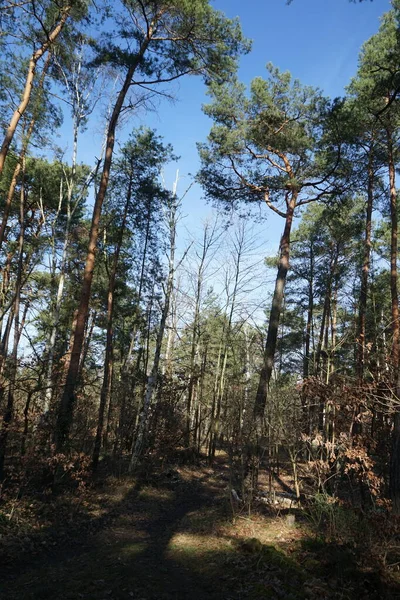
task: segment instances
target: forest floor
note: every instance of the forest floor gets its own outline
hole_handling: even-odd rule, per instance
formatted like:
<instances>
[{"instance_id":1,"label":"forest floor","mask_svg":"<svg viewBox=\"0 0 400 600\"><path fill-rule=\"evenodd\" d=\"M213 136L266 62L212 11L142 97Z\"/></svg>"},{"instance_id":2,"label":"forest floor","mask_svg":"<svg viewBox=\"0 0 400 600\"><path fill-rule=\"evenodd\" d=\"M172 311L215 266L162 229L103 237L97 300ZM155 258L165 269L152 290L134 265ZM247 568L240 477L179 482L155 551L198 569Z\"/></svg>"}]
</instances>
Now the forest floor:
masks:
<instances>
[{"instance_id":1,"label":"forest floor","mask_svg":"<svg viewBox=\"0 0 400 600\"><path fill-rule=\"evenodd\" d=\"M86 493L84 499L66 496L39 506L34 500L23 509L17 505L11 520L19 531L2 533L0 541L0 600L185 600L330 599L334 600L400 598L400 592L394 584L362 561L358 552L345 544L322 541L313 533L307 520L298 515L294 526L289 526L285 515L259 511L250 515L243 512L233 517L228 495L228 470L221 456L216 467L177 467L153 476L148 481L113 480ZM38 523L28 528L34 512Z\"/></svg>"}]
</instances>

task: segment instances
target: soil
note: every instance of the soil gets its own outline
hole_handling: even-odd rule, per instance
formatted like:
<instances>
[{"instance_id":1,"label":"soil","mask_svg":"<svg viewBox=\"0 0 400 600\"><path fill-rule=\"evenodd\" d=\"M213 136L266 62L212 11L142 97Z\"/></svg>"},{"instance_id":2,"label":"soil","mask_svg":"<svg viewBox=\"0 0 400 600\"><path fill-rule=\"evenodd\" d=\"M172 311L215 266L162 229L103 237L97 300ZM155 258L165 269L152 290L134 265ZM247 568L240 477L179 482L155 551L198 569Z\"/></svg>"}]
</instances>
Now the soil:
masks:
<instances>
[{"instance_id":1,"label":"soil","mask_svg":"<svg viewBox=\"0 0 400 600\"><path fill-rule=\"evenodd\" d=\"M227 469L221 461L215 468L174 468L153 476L150 481L125 480L98 495L96 511L87 512L86 518L71 524L60 533L53 526L36 534L40 540L39 548L33 532L26 537L33 552L14 555L7 561L3 552L0 583L0 600L181 600L314 599L400 599L400 594L374 571L363 568L350 548L316 540L298 517L295 525L283 515L247 514L243 507L232 506L229 500ZM232 519L232 508L237 515Z\"/></svg>"}]
</instances>

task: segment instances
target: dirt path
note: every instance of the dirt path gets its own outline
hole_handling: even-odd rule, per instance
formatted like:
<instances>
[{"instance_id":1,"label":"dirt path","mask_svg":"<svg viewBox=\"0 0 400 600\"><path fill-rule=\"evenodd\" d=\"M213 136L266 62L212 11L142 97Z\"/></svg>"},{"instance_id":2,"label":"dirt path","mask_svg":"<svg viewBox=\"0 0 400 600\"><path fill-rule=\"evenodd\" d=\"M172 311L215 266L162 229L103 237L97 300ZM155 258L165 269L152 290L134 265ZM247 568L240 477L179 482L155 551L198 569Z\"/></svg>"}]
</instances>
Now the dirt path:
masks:
<instances>
[{"instance_id":1,"label":"dirt path","mask_svg":"<svg viewBox=\"0 0 400 600\"><path fill-rule=\"evenodd\" d=\"M251 518L243 514L232 522L227 495L227 470L221 462L214 470L207 468L172 470L139 485L131 481L122 482L117 488L105 490L104 501L97 515L90 511L89 526L81 529L71 526L70 535L64 535L56 542L48 533L43 550L18 562L0 563L0 600L266 600L351 600L358 598L369 600L398 599L400 595L383 583L376 573L361 568L352 549L331 543L317 542L305 525L288 528L284 517L253 514Z\"/></svg>"},{"instance_id":2,"label":"dirt path","mask_svg":"<svg viewBox=\"0 0 400 600\"><path fill-rule=\"evenodd\" d=\"M184 530L183 519L189 514L215 507L221 508L221 497L226 483L219 473L219 483L212 476L199 472L196 478L190 477L186 478L175 471L161 477L149 486L132 486L114 509L108 524L94 535L73 541L65 547L56 547L54 551L36 559L18 573L9 573L5 582L0 583L0 600L92 599L111 600L133 599L140 600L207 599L221 598L221 590L215 590L215 584L176 561L169 549L173 537Z\"/></svg>"}]
</instances>

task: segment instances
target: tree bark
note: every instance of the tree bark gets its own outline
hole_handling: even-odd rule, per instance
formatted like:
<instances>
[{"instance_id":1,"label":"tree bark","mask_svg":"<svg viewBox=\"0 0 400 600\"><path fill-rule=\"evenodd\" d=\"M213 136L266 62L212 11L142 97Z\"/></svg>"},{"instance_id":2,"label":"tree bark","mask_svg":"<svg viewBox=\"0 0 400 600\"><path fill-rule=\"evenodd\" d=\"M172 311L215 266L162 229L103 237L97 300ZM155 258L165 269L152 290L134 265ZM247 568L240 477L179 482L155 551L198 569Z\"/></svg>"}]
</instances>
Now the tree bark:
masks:
<instances>
[{"instance_id":1,"label":"tree bark","mask_svg":"<svg viewBox=\"0 0 400 600\"><path fill-rule=\"evenodd\" d=\"M399 400L400 396L399 349L399 314L397 272L398 230L398 222L397 199L395 171L395 163L392 131L388 128L387 133L388 161L390 196L391 235L390 278L391 300L392 336L392 345L391 358L393 377L394 401L395 405L394 424L392 442L392 449L390 465L390 491L393 504L393 510L395 514L400 514L400 413Z\"/></svg>"},{"instance_id":2,"label":"tree bark","mask_svg":"<svg viewBox=\"0 0 400 600\"><path fill-rule=\"evenodd\" d=\"M3 417L2 428L0 432L0 481L4 480L5 471L4 471L9 429L13 416L15 387L17 372L18 347L21 334L20 321L20 306L23 270L24 259L23 255L25 232L25 188L22 184L20 195L20 213L19 217L20 225L20 229L18 243L18 265L16 283L15 299L12 311L14 318L14 336L13 347L11 355L10 374L6 408Z\"/></svg>"},{"instance_id":3,"label":"tree bark","mask_svg":"<svg viewBox=\"0 0 400 600\"><path fill-rule=\"evenodd\" d=\"M368 283L372 242L371 243L372 221L374 195L374 181L375 177L373 164L374 158L374 150L372 146L369 151L368 174L367 201L366 221L365 226L364 255L361 277L361 284L359 306L358 333L357 374L360 384L363 380L365 364L365 349L366 327L366 314L368 291Z\"/></svg>"},{"instance_id":4,"label":"tree bark","mask_svg":"<svg viewBox=\"0 0 400 600\"><path fill-rule=\"evenodd\" d=\"M185 443L188 448L191 444L191 427L193 414L193 395L198 375L196 371L196 356L198 348L198 342L200 334L200 317L201 299L207 256L210 249L215 241L216 228L217 222L215 222L210 231L210 224L206 223L204 227L201 254L197 255L200 261L198 265L197 272L194 315L193 320L193 330L191 342L191 346L189 370L189 377L188 394L186 404L186 420Z\"/></svg>"},{"instance_id":5,"label":"tree bark","mask_svg":"<svg viewBox=\"0 0 400 600\"><path fill-rule=\"evenodd\" d=\"M254 408L254 416L261 419L264 415L270 381L273 371L279 326L279 322L283 304L285 284L289 267L290 245L290 237L295 207L296 207L297 195L293 194L287 209L284 231L281 239L280 248L280 255L269 321L266 344L263 362Z\"/></svg>"},{"instance_id":6,"label":"tree bark","mask_svg":"<svg viewBox=\"0 0 400 600\"><path fill-rule=\"evenodd\" d=\"M133 174L131 171L122 221L119 230L119 234L113 260L112 269L110 274L107 299L107 315L106 338L106 345L103 380L101 392L97 428L92 460L92 468L94 472L97 468L100 454L103 431L105 410L110 398L112 380L113 360L113 323L116 277L117 271L129 207L131 202L133 182Z\"/></svg>"},{"instance_id":7,"label":"tree bark","mask_svg":"<svg viewBox=\"0 0 400 600\"><path fill-rule=\"evenodd\" d=\"M60 18L58 22L49 33L45 42L33 53L29 62L27 76L21 100L11 119L5 134L0 151L0 177L3 171L6 158L17 127L20 120L27 108L31 97L36 68L39 60L46 54L61 32L71 12L71 5L67 5L61 12Z\"/></svg>"},{"instance_id":8,"label":"tree bark","mask_svg":"<svg viewBox=\"0 0 400 600\"><path fill-rule=\"evenodd\" d=\"M116 127L136 69L140 63L150 42L150 38L146 37L134 61L129 68L125 78L123 86L118 95L110 120L107 135L105 156L101 179L93 210L92 220L81 294L81 298L78 310L74 339L69 366L63 393L60 404L55 434L56 450L60 453L68 439L73 416L73 410L75 399L75 390L78 382L80 358L84 341L85 326L87 321L94 269L100 218L110 176L115 139Z\"/></svg>"},{"instance_id":9,"label":"tree bark","mask_svg":"<svg viewBox=\"0 0 400 600\"><path fill-rule=\"evenodd\" d=\"M140 459L145 446L148 430L150 413L153 400L153 396L158 384L159 366L160 362L162 345L167 321L169 314L171 298L173 293L175 268L176 232L176 227L177 223L176 218L177 205L175 196L172 196L169 217L170 248L167 285L165 292L165 299L158 331L157 335L155 352L151 372L147 382L146 390L141 413L139 418L138 429L129 467L131 473L136 467Z\"/></svg>"},{"instance_id":10,"label":"tree bark","mask_svg":"<svg viewBox=\"0 0 400 600\"><path fill-rule=\"evenodd\" d=\"M42 73L38 87L38 93L32 117L29 123L26 135L24 135L22 146L18 160L13 173L4 208L3 215L0 227L0 250L1 250L5 235L6 228L15 191L21 171L22 165L24 161L34 129L36 121L36 112L40 107L43 88L45 79L50 63L51 54L50 53L43 68Z\"/></svg>"},{"instance_id":11,"label":"tree bark","mask_svg":"<svg viewBox=\"0 0 400 600\"><path fill-rule=\"evenodd\" d=\"M305 340L305 351L303 367L303 378L306 379L309 377L310 367L310 355L311 339L313 319L314 299L314 255L313 242L311 239L310 246L310 268L308 292L308 299L307 318Z\"/></svg>"}]
</instances>

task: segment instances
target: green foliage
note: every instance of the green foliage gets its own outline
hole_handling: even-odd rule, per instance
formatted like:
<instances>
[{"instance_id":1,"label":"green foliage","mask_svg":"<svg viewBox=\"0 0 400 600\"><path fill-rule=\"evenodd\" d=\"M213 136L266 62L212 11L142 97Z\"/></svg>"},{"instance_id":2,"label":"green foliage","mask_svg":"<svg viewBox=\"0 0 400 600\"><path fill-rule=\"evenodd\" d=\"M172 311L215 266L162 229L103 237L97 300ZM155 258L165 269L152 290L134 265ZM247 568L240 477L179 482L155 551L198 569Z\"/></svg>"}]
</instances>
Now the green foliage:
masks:
<instances>
[{"instance_id":1,"label":"green foliage","mask_svg":"<svg viewBox=\"0 0 400 600\"><path fill-rule=\"evenodd\" d=\"M333 147L337 143L331 138L332 152L328 152L323 145L327 132L323 130L331 125L330 121L334 118L329 102L318 90L302 85L288 73L282 73L272 65L268 64L268 79L257 78L252 81L248 95L242 84L235 80L222 84L212 84L208 91L214 102L204 107L204 112L214 120L207 144L199 144L202 167L198 179L204 187L208 198L230 204L240 200L249 201L261 201L268 193L268 198L279 210L285 198L292 193L303 193L303 202L332 191L330 177L332 168Z\"/></svg>"},{"instance_id":2,"label":"green foliage","mask_svg":"<svg viewBox=\"0 0 400 600\"><path fill-rule=\"evenodd\" d=\"M392 104L396 102L400 91L400 76L398 68L400 60L400 42L399 31L400 15L398 3L393 3L393 9L382 17L381 25L378 33L373 36L364 44L360 56L357 77L353 79L349 88L350 93L357 95L370 112L383 119L389 118L393 108Z\"/></svg>"},{"instance_id":3,"label":"green foliage","mask_svg":"<svg viewBox=\"0 0 400 600\"><path fill-rule=\"evenodd\" d=\"M324 537L331 541L351 542L356 538L359 525L359 521L356 513L351 510L348 506L344 506L330 495L326 493L317 493L313 498L308 510L307 515L310 520L317 535Z\"/></svg>"},{"instance_id":4,"label":"green foliage","mask_svg":"<svg viewBox=\"0 0 400 600\"><path fill-rule=\"evenodd\" d=\"M121 0L118 7L112 6L113 11L120 9L123 15L117 34L103 34L102 38L93 43L97 56L93 64L108 64L126 69L137 62L141 48L147 39L150 52L140 56L137 71L146 79L154 82L174 79L187 73L202 74L207 80L227 78L236 69L238 55L243 52L248 52L250 47L249 42L243 37L238 19L230 20L222 13L212 8L208 0L171 0L159 2L152 0L139 1L133 0ZM114 42L118 37L119 41L118 45Z\"/></svg>"}]
</instances>

